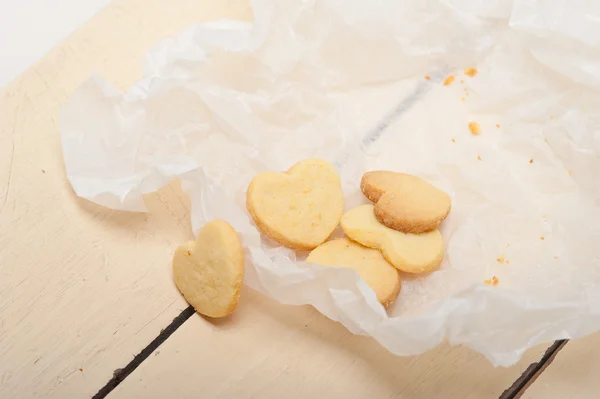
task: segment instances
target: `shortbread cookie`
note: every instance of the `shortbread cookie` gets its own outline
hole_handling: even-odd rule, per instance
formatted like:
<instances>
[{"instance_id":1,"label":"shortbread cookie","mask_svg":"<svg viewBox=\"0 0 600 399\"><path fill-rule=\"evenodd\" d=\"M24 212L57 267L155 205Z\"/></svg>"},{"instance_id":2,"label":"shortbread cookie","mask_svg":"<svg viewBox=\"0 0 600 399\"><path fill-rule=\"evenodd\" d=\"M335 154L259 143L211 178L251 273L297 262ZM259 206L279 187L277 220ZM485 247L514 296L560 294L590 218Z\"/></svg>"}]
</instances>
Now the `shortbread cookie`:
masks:
<instances>
[{"instance_id":1,"label":"shortbread cookie","mask_svg":"<svg viewBox=\"0 0 600 399\"><path fill-rule=\"evenodd\" d=\"M387 262L379 251L362 246L346 238L342 238L326 242L315 249L311 253L305 261L327 266L333 266L348 267L356 270L359 275L375 293L379 302L386 308L393 303L400 291L401 285L400 277L396 269Z\"/></svg>"},{"instance_id":2,"label":"shortbread cookie","mask_svg":"<svg viewBox=\"0 0 600 399\"><path fill-rule=\"evenodd\" d=\"M426 273L439 269L444 255L444 245L442 236L437 229L421 234L404 233L387 227L380 223L375 217L373 205L369 204L356 207L347 212L342 218L341 225L346 235L353 240L365 246L381 250L383 255L393 266L402 271L410 273Z\"/></svg>"},{"instance_id":3,"label":"shortbread cookie","mask_svg":"<svg viewBox=\"0 0 600 399\"><path fill-rule=\"evenodd\" d=\"M334 167L326 161L318 159L309 159L297 163L286 172L263 172L254 177L248 188L246 202L247 208L257 227L272 239L289 248L301 250L310 250L327 240L339 223L342 215L344 204L340 178Z\"/></svg>"},{"instance_id":4,"label":"shortbread cookie","mask_svg":"<svg viewBox=\"0 0 600 399\"><path fill-rule=\"evenodd\" d=\"M173 272L176 285L185 298L194 308L200 314L214 318L226 316L234 311L238 303L244 272L244 252L236 231L227 222L220 220L215 220L208 223L200 230L196 241L190 241L182 245L176 250L173 260Z\"/></svg>"},{"instance_id":5,"label":"shortbread cookie","mask_svg":"<svg viewBox=\"0 0 600 399\"><path fill-rule=\"evenodd\" d=\"M385 171L374 171L364 174L361 183L361 189L368 199L376 203L375 214L379 221L390 228L407 233L421 233L435 229L446 217L450 211L451 203L450 196L432 185L417 177L400 173Z\"/></svg>"}]
</instances>

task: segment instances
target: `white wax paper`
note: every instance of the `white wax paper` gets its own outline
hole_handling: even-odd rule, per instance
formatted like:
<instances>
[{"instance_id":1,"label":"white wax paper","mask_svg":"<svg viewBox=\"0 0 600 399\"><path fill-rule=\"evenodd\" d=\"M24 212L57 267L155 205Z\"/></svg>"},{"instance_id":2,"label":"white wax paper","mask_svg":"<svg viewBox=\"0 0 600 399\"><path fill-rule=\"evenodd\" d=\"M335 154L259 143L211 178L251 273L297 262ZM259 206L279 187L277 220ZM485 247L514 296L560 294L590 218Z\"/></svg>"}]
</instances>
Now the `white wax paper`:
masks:
<instances>
[{"instance_id":1,"label":"white wax paper","mask_svg":"<svg viewBox=\"0 0 600 399\"><path fill-rule=\"evenodd\" d=\"M320 1L276 0L253 2L255 22L224 21L196 25L152 48L147 57L143 79L123 95L95 76L80 87L61 113L61 135L68 179L79 196L110 208L144 212L143 194L153 192L178 176L191 199L194 233L209 219L224 218L239 231L247 254L245 284L284 304L311 304L355 333L371 336L396 355L417 355L446 339L453 345L462 344L483 353L495 366L514 364L528 347L555 339L579 337L600 329L600 95L600 3L596 1L509 0L372 1L326 0ZM383 169L416 174L452 194L453 210L441 227L448 251L440 271L422 277L405 276L398 302L386 313L364 282L351 269L329 268L303 262L304 256L262 239L245 210L245 190L254 175L265 170L282 170L307 157L323 157L336 165L342 178L347 209L366 201L358 189L361 175L368 170ZM481 135L472 135L467 126L471 120L480 123ZM462 70L474 66L480 72L474 77L465 76ZM452 86L441 83L450 74L457 75ZM483 284L496 275L498 286Z\"/></svg>"}]
</instances>

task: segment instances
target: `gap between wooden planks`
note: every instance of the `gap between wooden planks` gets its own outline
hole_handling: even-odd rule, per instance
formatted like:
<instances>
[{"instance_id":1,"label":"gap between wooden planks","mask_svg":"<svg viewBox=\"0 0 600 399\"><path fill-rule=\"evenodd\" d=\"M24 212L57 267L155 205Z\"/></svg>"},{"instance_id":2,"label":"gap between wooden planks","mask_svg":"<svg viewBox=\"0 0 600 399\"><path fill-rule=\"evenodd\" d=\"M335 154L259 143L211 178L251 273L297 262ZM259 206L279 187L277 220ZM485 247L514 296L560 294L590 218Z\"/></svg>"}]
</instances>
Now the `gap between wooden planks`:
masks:
<instances>
[{"instance_id":1,"label":"gap between wooden planks","mask_svg":"<svg viewBox=\"0 0 600 399\"><path fill-rule=\"evenodd\" d=\"M214 321L207 320L196 314L185 314L190 317L161 345L153 348L144 362L128 369L129 375L106 397L111 398L159 398L171 395L178 397L241 397L286 398L321 397L334 398L363 397L392 398L498 398L523 373L531 372L530 364L544 358L544 346L539 346L527 352L521 362L510 368L495 368L480 355L465 348L442 345L418 357L397 357L389 353L372 339L351 334L342 326L327 319L309 306L295 307L281 305L248 289L244 289L238 310L230 318Z\"/></svg>"}]
</instances>

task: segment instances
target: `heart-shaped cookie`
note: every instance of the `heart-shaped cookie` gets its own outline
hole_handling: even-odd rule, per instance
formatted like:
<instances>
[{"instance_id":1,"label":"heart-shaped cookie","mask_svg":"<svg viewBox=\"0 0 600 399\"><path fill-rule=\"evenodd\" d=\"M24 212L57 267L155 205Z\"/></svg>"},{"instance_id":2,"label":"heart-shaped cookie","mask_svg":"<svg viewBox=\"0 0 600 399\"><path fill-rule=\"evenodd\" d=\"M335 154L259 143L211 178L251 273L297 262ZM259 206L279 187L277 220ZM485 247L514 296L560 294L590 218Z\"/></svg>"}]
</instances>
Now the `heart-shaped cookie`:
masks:
<instances>
[{"instance_id":1,"label":"heart-shaped cookie","mask_svg":"<svg viewBox=\"0 0 600 399\"><path fill-rule=\"evenodd\" d=\"M450 212L451 200L449 195L421 179L411 175L387 171L373 171L365 174L361 181L361 189L367 198L375 203L375 215L382 224L393 229L407 233L422 233L437 228Z\"/></svg>"},{"instance_id":2,"label":"heart-shaped cookie","mask_svg":"<svg viewBox=\"0 0 600 399\"><path fill-rule=\"evenodd\" d=\"M257 227L272 239L289 248L301 250L310 250L327 240L339 223L343 212L343 195L340 178L334 167L328 162L318 159L309 159L297 163L286 172L263 172L254 177L248 188L246 202L247 208Z\"/></svg>"},{"instance_id":3,"label":"heart-shaped cookie","mask_svg":"<svg viewBox=\"0 0 600 399\"><path fill-rule=\"evenodd\" d=\"M343 230L349 238L367 247L379 249L387 261L399 270L409 273L426 273L439 269L444 253L444 245L442 236L437 229L421 234L415 234L405 233L386 227L377 220L374 214L374 207L371 203L353 208L342 217L341 224Z\"/></svg>"},{"instance_id":4,"label":"heart-shaped cookie","mask_svg":"<svg viewBox=\"0 0 600 399\"><path fill-rule=\"evenodd\" d=\"M188 242L177 248L173 260L173 272L176 285L185 298L194 308L198 313L214 318L226 316L234 311L238 303L244 272L244 254L242 246L236 231L227 222L220 220L215 220L206 224L200 231L196 240Z\"/></svg>"},{"instance_id":5,"label":"heart-shaped cookie","mask_svg":"<svg viewBox=\"0 0 600 399\"><path fill-rule=\"evenodd\" d=\"M362 246L345 238L325 242L311 252L306 261L327 266L344 266L356 270L360 277L372 288L376 295L378 300L386 309L397 297L401 287L400 277L396 269L386 261L379 251Z\"/></svg>"}]
</instances>

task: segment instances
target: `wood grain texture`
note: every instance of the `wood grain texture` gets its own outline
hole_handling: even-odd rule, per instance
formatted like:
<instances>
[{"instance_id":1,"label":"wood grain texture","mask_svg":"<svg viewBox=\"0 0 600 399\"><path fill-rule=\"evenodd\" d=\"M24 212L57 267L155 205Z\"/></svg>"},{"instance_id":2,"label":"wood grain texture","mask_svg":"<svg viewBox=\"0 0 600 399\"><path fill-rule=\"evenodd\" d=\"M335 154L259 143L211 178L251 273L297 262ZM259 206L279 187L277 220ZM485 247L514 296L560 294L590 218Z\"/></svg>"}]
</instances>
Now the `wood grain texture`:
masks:
<instances>
[{"instance_id":1,"label":"wood grain texture","mask_svg":"<svg viewBox=\"0 0 600 399\"><path fill-rule=\"evenodd\" d=\"M123 0L114 2L0 93L0 398L26 398L38 396L51 398L90 397L110 378L115 369L127 363L187 306L172 283L170 263L175 246L191 237L187 202L176 182L147 199L150 214L121 213L102 208L76 198L67 182L62 161L57 122L60 108L75 88L92 73L98 73L123 90L140 78L143 52L158 41L197 21L227 17L248 19L252 16L247 1L193 1Z\"/></svg>"},{"instance_id":2,"label":"wood grain texture","mask_svg":"<svg viewBox=\"0 0 600 399\"><path fill-rule=\"evenodd\" d=\"M182 326L123 382L110 395L110 399L151 398L311 398L453 398L498 398L527 367L542 356L545 346L537 347L527 352L521 362L510 368L495 368L480 355L465 348L443 345L419 357L395 357L369 338L353 335L340 325L329 320L310 307L295 307L281 305L246 288L242 293L239 307L231 317L214 322L194 315Z\"/></svg>"},{"instance_id":3,"label":"wood grain texture","mask_svg":"<svg viewBox=\"0 0 600 399\"><path fill-rule=\"evenodd\" d=\"M598 398L600 389L600 380L598 376L600 372L600 333L595 333L583 338L569 341L567 345L558 353L555 359L525 392L520 398L527 399L542 398L547 399Z\"/></svg>"}]
</instances>

